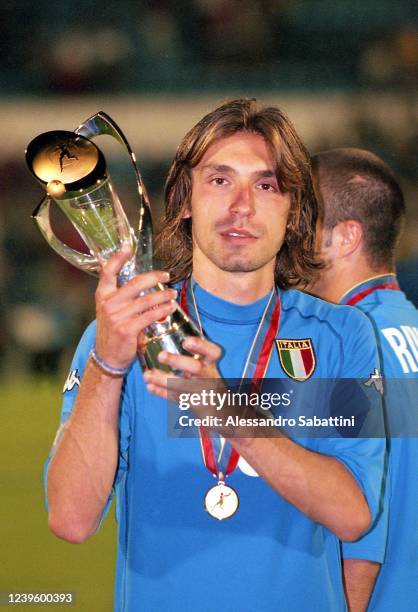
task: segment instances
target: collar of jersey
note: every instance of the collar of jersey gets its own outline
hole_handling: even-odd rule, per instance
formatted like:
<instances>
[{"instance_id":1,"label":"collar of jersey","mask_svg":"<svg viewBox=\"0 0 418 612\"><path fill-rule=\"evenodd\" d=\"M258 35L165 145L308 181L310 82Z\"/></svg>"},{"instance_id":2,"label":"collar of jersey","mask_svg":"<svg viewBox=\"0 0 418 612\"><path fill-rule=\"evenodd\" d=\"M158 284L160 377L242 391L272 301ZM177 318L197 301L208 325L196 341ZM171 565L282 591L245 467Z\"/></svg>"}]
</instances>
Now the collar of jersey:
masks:
<instances>
[{"instance_id":1,"label":"collar of jersey","mask_svg":"<svg viewBox=\"0 0 418 612\"><path fill-rule=\"evenodd\" d=\"M385 274L372 277L361 282L352 287L350 290L343 295L338 304L345 304L354 296L368 289L389 283L396 283L397 279L396 274L390 273L392 274ZM371 293L364 298L364 300L368 298L375 299L373 293ZM398 292L390 292L395 294Z\"/></svg>"},{"instance_id":2,"label":"collar of jersey","mask_svg":"<svg viewBox=\"0 0 418 612\"><path fill-rule=\"evenodd\" d=\"M195 296L199 311L200 317L210 319L217 322L235 324L254 324L259 322L267 303L270 292L257 301L244 305L238 304L224 300L208 292L201 287L193 280L193 284Z\"/></svg>"}]
</instances>

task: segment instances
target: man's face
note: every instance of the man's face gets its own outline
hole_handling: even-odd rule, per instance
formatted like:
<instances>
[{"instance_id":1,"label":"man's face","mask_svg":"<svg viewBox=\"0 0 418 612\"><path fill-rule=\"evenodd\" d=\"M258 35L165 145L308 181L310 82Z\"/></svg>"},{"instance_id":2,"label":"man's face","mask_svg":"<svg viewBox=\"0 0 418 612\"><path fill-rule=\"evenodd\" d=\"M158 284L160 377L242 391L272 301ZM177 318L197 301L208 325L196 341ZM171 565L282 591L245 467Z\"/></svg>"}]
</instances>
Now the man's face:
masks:
<instances>
[{"instance_id":1,"label":"man's face","mask_svg":"<svg viewBox=\"0 0 418 612\"><path fill-rule=\"evenodd\" d=\"M290 194L281 192L275 174L275 165L270 151L265 141L259 134L241 132L221 140L209 147L199 164L192 170L192 188L191 207L194 260L204 265L230 272L249 272L270 266L273 272L276 255L283 243L290 205Z\"/></svg>"}]
</instances>

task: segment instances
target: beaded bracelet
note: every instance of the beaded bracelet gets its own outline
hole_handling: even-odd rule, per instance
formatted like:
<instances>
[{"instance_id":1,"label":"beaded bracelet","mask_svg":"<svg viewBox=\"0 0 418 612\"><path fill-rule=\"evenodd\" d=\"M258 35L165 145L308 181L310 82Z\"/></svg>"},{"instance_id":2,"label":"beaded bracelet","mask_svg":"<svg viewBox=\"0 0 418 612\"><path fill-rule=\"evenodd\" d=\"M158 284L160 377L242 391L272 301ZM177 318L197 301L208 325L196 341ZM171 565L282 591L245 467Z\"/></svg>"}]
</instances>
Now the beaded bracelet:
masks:
<instances>
[{"instance_id":1,"label":"beaded bracelet","mask_svg":"<svg viewBox=\"0 0 418 612\"><path fill-rule=\"evenodd\" d=\"M100 369L107 374L114 377L122 377L126 375L129 369L129 366L125 368L117 368L109 365L99 357L95 349L96 348L92 348L90 352L90 356L91 356L93 360Z\"/></svg>"}]
</instances>

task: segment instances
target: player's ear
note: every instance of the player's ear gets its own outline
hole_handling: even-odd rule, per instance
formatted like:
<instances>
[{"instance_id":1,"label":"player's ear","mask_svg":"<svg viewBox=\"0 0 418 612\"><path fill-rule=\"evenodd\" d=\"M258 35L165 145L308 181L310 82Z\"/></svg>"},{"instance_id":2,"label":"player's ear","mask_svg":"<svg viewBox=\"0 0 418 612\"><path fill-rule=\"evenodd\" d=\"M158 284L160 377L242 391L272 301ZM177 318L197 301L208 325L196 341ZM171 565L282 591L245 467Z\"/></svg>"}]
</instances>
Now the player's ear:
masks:
<instances>
[{"instance_id":1,"label":"player's ear","mask_svg":"<svg viewBox=\"0 0 418 612\"><path fill-rule=\"evenodd\" d=\"M340 256L346 256L351 254L360 248L363 240L363 229L361 223L355 220L346 220L337 224L336 228L339 239Z\"/></svg>"},{"instance_id":2,"label":"player's ear","mask_svg":"<svg viewBox=\"0 0 418 612\"><path fill-rule=\"evenodd\" d=\"M189 193L184 200L182 210L182 219L190 219L192 215L191 202L191 196Z\"/></svg>"},{"instance_id":3,"label":"player's ear","mask_svg":"<svg viewBox=\"0 0 418 612\"><path fill-rule=\"evenodd\" d=\"M182 215L182 219L186 219L191 218L191 207L189 202L186 202L184 205Z\"/></svg>"}]
</instances>

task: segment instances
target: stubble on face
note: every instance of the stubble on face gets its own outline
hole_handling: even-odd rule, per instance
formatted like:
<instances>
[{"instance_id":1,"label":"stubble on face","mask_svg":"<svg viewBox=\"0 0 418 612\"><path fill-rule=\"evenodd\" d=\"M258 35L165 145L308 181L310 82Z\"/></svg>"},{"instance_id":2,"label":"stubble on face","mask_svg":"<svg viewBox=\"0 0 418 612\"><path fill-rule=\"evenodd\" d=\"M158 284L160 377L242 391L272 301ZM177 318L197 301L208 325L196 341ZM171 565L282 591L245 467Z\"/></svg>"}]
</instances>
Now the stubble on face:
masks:
<instances>
[{"instance_id":1,"label":"stubble on face","mask_svg":"<svg viewBox=\"0 0 418 612\"><path fill-rule=\"evenodd\" d=\"M266 228L262 222L253 222L242 224L237 224L231 216L226 216L215 223L211 231L211 236L205 245L199 245L199 236L194 235L195 242L198 247L202 246L209 256L214 264L222 270L228 272L251 272L257 270L265 265L267 253L261 247L266 237ZM220 237L232 227L248 231L255 238L249 238L253 243L252 245L226 244ZM279 250L279 242L276 249Z\"/></svg>"},{"instance_id":2,"label":"stubble on face","mask_svg":"<svg viewBox=\"0 0 418 612\"><path fill-rule=\"evenodd\" d=\"M283 243L290 203L290 195L281 193L278 187L271 153L262 137L255 134L237 134L217 143L209 148L200 164L194 169L191 209L193 221L192 230L194 249L194 257L202 261L205 259L221 271L235 273L253 272L268 266L273 274L277 254ZM226 168L225 174L219 173L220 182L225 181L226 186L221 185L218 189L211 185L212 174L205 170L208 164L210 168ZM240 196L240 189L247 195Z\"/></svg>"}]
</instances>

